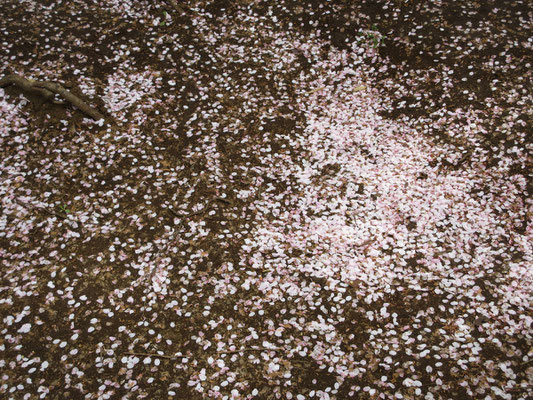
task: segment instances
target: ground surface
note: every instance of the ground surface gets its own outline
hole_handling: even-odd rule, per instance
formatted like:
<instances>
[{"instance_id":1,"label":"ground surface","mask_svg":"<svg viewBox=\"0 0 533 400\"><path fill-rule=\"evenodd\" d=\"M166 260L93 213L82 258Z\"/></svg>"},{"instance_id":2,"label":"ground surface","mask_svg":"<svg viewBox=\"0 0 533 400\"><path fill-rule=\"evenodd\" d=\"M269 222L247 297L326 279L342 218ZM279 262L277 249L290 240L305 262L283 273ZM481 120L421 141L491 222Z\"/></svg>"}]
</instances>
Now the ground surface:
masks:
<instances>
[{"instance_id":1,"label":"ground surface","mask_svg":"<svg viewBox=\"0 0 533 400\"><path fill-rule=\"evenodd\" d=\"M0 319L0 392L3 398L294 399L527 399L533 395L532 333L533 237L531 192L532 12L527 1L190 1L180 2L179 11L165 1L60 1L0 0L0 76L14 72L29 78L58 81L108 115L105 123L96 123L71 106L54 104L10 86L0 90Z\"/></svg>"}]
</instances>

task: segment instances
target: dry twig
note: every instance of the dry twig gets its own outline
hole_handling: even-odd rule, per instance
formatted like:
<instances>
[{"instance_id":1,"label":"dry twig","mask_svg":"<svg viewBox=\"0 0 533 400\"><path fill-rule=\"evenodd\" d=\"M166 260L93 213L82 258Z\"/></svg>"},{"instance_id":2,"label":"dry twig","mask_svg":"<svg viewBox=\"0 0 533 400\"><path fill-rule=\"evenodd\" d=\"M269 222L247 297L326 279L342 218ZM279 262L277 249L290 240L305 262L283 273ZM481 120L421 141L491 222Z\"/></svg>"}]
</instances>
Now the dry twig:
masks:
<instances>
[{"instance_id":1,"label":"dry twig","mask_svg":"<svg viewBox=\"0 0 533 400\"><path fill-rule=\"evenodd\" d=\"M4 87L10 85L15 85L27 91L34 91L49 99L55 94L59 95L74 106L95 120L105 119L104 117L99 111L92 107L63 87L57 83L45 81L38 81L31 79L27 79L16 74L10 74L0 79L0 87Z\"/></svg>"}]
</instances>

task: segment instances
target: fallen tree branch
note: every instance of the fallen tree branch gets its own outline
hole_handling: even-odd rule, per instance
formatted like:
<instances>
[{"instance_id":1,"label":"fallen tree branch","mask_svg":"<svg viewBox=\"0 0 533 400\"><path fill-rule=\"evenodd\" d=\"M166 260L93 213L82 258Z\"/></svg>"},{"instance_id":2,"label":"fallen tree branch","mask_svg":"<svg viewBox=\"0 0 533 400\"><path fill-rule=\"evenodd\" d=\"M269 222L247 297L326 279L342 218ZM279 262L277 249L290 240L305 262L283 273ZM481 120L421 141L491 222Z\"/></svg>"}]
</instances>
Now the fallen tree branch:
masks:
<instances>
[{"instance_id":1,"label":"fallen tree branch","mask_svg":"<svg viewBox=\"0 0 533 400\"><path fill-rule=\"evenodd\" d=\"M104 119L104 116L98 111L57 83L45 81L38 81L31 79L27 79L16 74L10 74L0 79L0 87L4 87L12 84L18 86L24 90L29 91L35 91L39 93L48 100L55 94L57 94L77 108L94 119L95 120Z\"/></svg>"}]
</instances>

